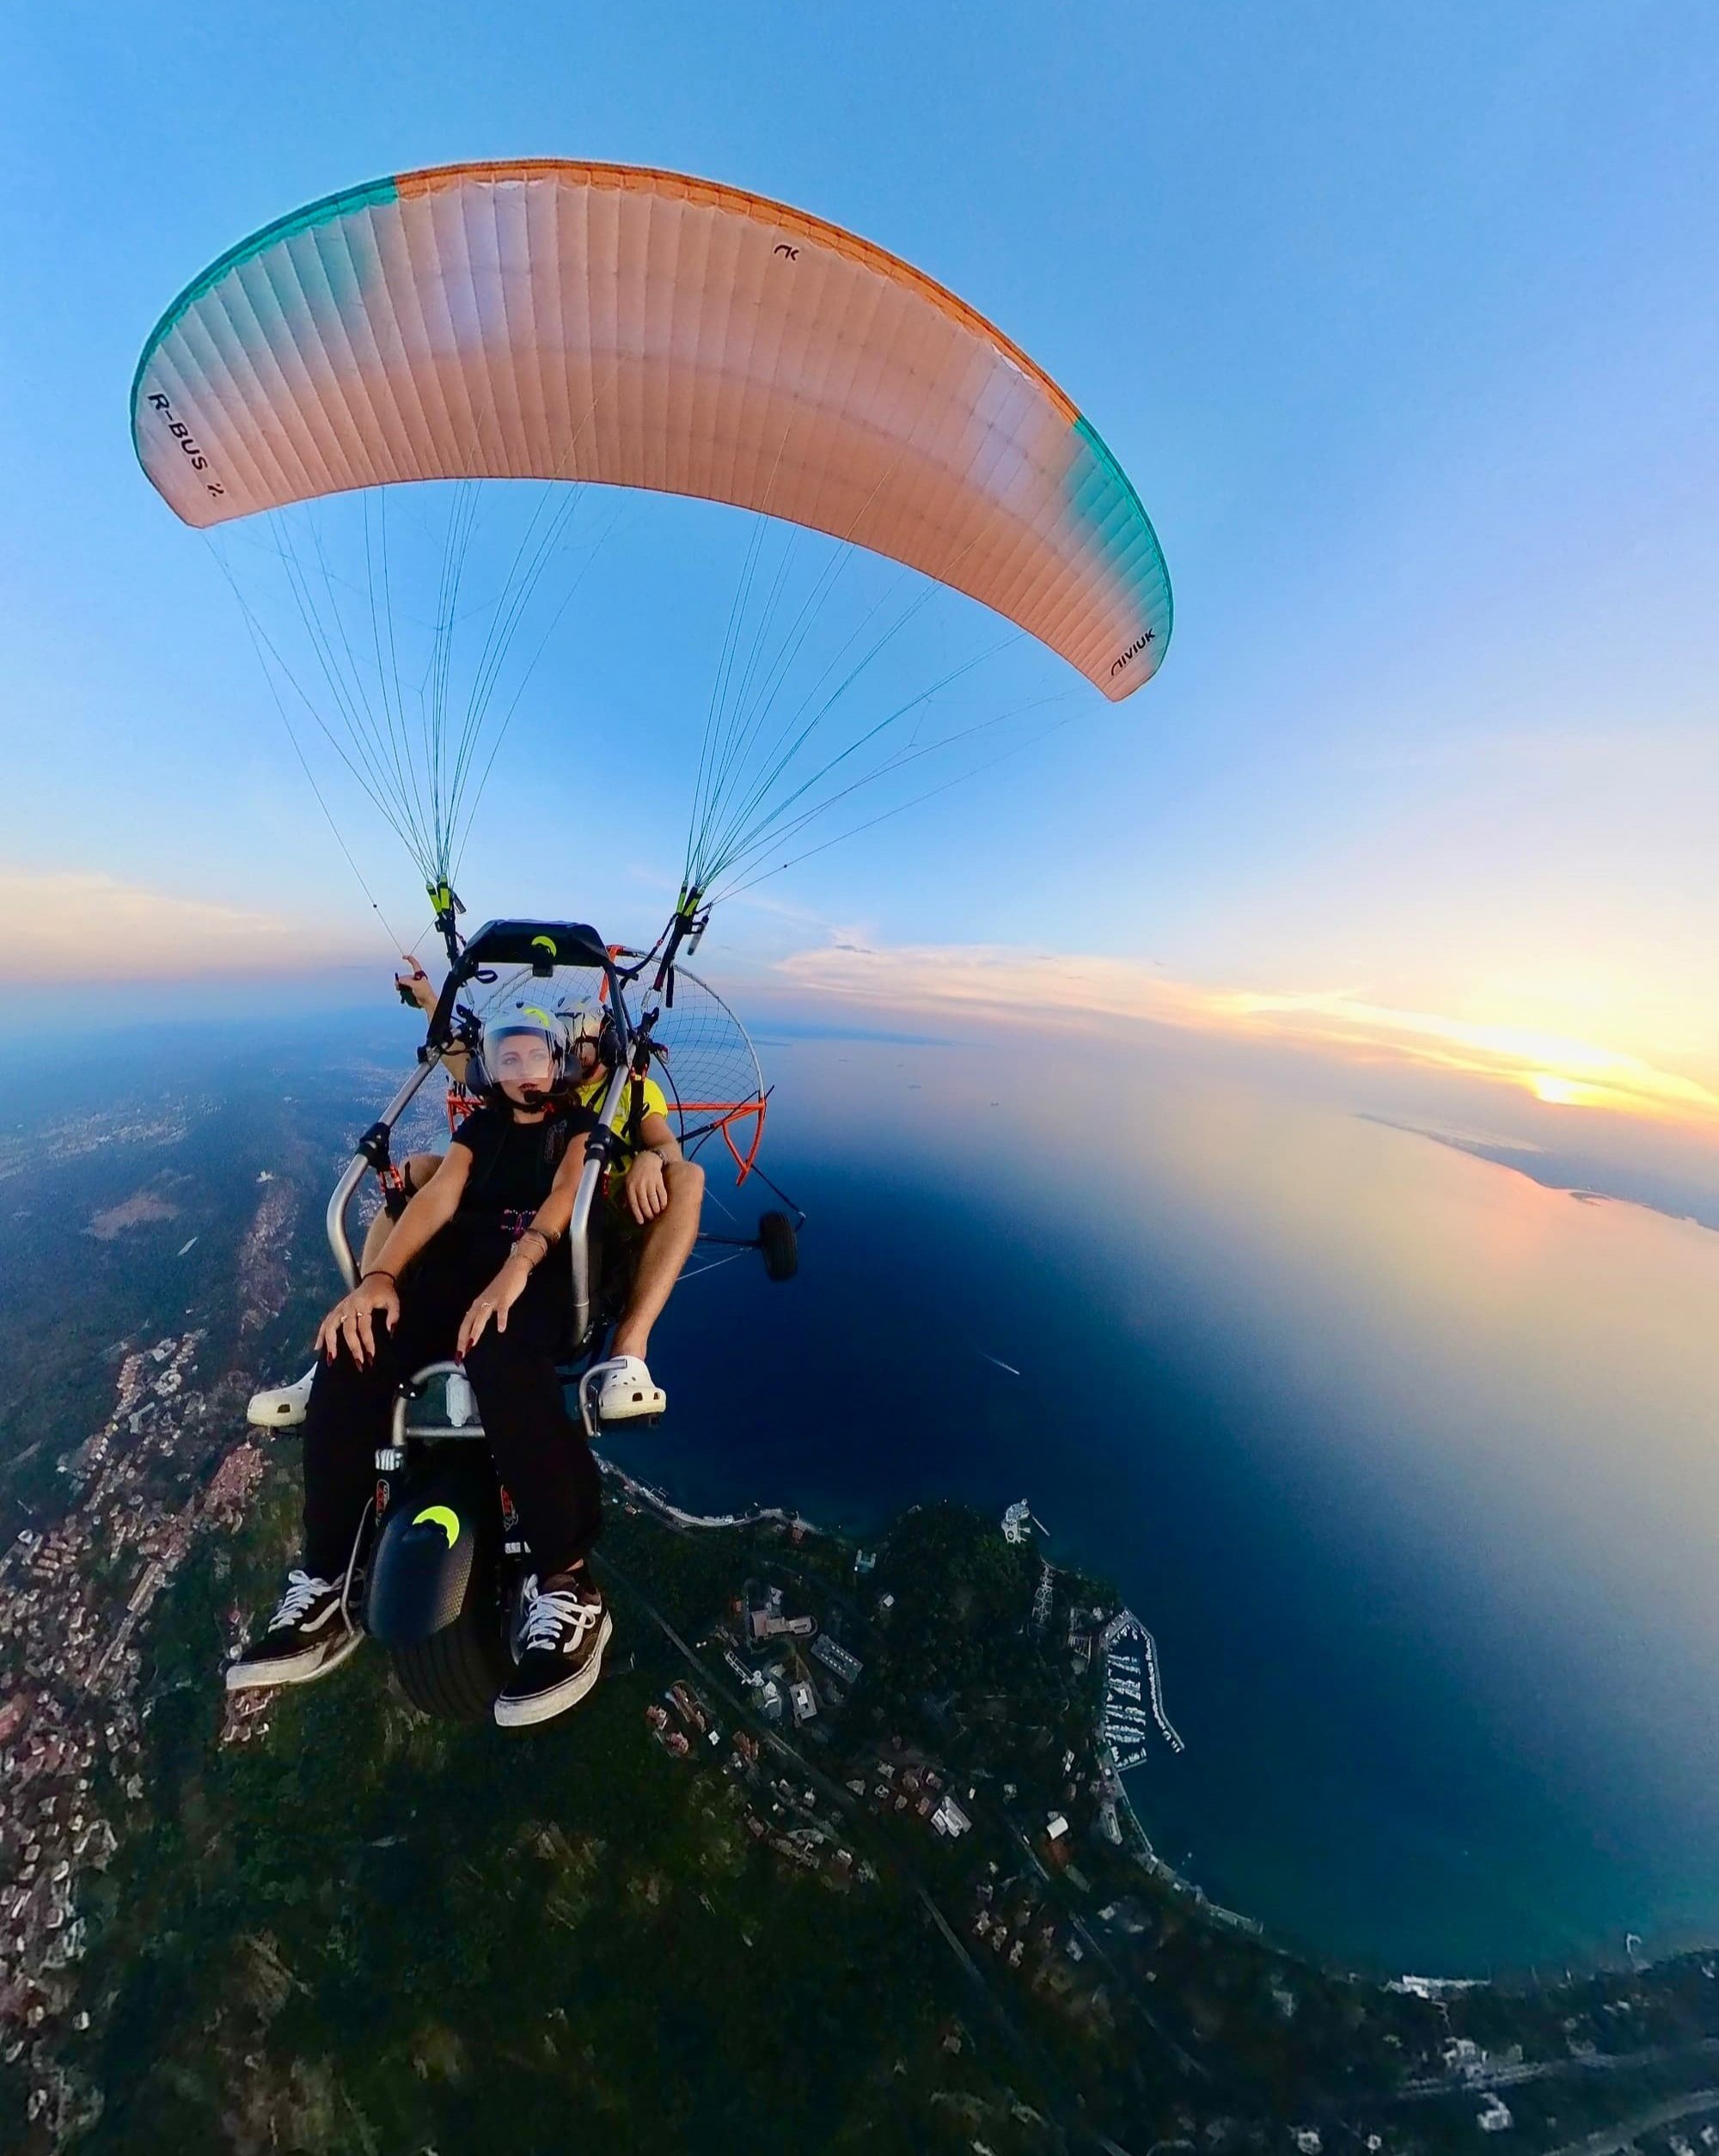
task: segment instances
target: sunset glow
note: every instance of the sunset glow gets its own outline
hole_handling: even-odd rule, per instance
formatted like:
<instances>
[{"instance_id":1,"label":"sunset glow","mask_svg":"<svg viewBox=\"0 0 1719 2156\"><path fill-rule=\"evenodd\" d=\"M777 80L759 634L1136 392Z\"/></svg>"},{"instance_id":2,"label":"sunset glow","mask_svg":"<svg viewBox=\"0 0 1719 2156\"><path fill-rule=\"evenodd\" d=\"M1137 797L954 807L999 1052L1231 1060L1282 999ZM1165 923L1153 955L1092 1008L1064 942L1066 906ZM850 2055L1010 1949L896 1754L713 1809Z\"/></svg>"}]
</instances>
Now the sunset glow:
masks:
<instances>
[{"instance_id":1,"label":"sunset glow","mask_svg":"<svg viewBox=\"0 0 1719 2156\"><path fill-rule=\"evenodd\" d=\"M875 948L854 939L793 955L778 970L799 988L902 1008L958 1010L1000 1017L1034 1009L1047 1023L1072 1027L1096 1019L1121 1017L1194 1031L1270 1041L1354 1061L1430 1068L1525 1090L1543 1102L1695 1126L1719 1127L1719 1090L1649 1060L1579 1037L1473 1021L1379 1004L1343 989L1299 993L1219 990L1169 979L1161 972L1129 961L1089 956L1061 957L994 946Z\"/></svg>"}]
</instances>

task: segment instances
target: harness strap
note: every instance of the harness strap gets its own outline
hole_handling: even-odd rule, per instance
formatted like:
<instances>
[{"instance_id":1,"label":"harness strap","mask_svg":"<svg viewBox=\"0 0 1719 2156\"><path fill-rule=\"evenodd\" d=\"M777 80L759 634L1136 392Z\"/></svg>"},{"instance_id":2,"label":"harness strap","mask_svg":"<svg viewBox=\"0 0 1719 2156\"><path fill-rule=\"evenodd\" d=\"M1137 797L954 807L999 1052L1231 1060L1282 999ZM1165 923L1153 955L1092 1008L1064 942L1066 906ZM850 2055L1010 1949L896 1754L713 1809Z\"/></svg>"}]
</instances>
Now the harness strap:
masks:
<instances>
[{"instance_id":1,"label":"harness strap","mask_svg":"<svg viewBox=\"0 0 1719 2156\"><path fill-rule=\"evenodd\" d=\"M629 1084L629 1103L627 1124L626 1142L630 1151L635 1154L640 1150L643 1116L645 1110L645 1081L641 1073L636 1068L631 1072Z\"/></svg>"}]
</instances>

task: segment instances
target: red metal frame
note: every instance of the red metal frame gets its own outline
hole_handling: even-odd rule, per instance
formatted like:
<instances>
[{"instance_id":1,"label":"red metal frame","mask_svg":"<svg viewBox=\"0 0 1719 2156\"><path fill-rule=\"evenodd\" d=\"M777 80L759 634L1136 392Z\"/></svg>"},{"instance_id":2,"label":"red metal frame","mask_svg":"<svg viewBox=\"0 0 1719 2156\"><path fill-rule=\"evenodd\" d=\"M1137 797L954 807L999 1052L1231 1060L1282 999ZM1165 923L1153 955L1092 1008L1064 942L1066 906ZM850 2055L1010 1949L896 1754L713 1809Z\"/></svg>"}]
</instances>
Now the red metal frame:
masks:
<instances>
[{"instance_id":1,"label":"red metal frame","mask_svg":"<svg viewBox=\"0 0 1719 2156\"><path fill-rule=\"evenodd\" d=\"M767 1112L767 1098L762 1096L737 1103L721 1102L676 1102L676 1106L682 1117L698 1114L719 1114L719 1120L713 1127L719 1131L737 1167L737 1188L744 1182L756 1163L762 1142ZM750 1117L756 1118L747 1149L743 1156L731 1134L731 1127Z\"/></svg>"}]
</instances>

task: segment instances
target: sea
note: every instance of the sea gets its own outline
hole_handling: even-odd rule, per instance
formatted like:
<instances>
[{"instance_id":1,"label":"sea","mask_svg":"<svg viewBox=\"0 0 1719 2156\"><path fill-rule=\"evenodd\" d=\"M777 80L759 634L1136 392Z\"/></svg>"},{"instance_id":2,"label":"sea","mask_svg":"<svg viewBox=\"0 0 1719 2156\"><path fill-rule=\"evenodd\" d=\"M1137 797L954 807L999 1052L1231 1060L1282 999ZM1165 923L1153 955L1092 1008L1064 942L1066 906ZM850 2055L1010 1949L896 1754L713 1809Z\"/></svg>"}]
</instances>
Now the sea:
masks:
<instances>
[{"instance_id":1,"label":"sea","mask_svg":"<svg viewBox=\"0 0 1719 2156\"><path fill-rule=\"evenodd\" d=\"M994 1512L1027 1499L1050 1561L1108 1576L1159 1642L1167 1711L1186 1750L1155 1744L1127 1785L1158 1854L1208 1895L1296 1949L1375 1975L1542 1976L1719 1942L1719 1234L1645 1207L1557 1189L1412 1130L1120 1042L1056 1043L1016 1029L978 1041L786 1029L760 1042L774 1085L763 1162L806 1217L798 1279L775 1286L749 1253L683 1284L652 1351L671 1408L660 1429L611 1447L624 1464L696 1510L778 1503L865 1535L904 1506L949 1497ZM713 1222L738 1231L775 1198L712 1174Z\"/></svg>"}]
</instances>

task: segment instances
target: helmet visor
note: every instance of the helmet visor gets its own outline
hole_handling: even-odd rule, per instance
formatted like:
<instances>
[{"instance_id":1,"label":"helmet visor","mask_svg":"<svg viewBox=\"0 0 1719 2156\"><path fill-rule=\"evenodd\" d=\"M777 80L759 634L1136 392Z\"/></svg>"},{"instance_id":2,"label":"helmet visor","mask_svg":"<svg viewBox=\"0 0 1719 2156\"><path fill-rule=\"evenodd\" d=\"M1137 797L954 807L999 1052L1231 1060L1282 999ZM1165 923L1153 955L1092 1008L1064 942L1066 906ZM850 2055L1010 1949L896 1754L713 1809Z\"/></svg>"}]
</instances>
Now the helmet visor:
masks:
<instances>
[{"instance_id":1,"label":"helmet visor","mask_svg":"<svg viewBox=\"0 0 1719 2156\"><path fill-rule=\"evenodd\" d=\"M503 1086L548 1092L554 1084L558 1073L558 1057L550 1036L539 1026L512 1023L486 1032L483 1046L483 1063L492 1082Z\"/></svg>"}]
</instances>

